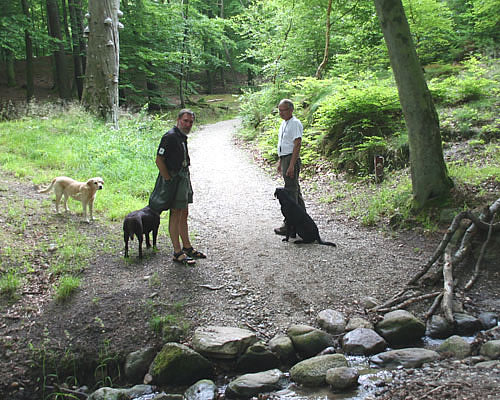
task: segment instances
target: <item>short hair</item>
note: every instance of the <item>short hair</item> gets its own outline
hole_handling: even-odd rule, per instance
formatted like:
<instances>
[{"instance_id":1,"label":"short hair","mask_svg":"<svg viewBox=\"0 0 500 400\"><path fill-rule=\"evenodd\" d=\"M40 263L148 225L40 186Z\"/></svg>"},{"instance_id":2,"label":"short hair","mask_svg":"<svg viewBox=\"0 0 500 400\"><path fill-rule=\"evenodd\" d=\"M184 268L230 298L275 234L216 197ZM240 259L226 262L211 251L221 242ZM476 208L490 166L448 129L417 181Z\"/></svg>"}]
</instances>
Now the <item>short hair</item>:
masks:
<instances>
[{"instance_id":1,"label":"short hair","mask_svg":"<svg viewBox=\"0 0 500 400\"><path fill-rule=\"evenodd\" d=\"M192 110L188 109L181 109L178 114L177 120L178 118L178 120L182 118L184 114L188 114L191 115L195 120L195 114Z\"/></svg>"},{"instance_id":2,"label":"short hair","mask_svg":"<svg viewBox=\"0 0 500 400\"><path fill-rule=\"evenodd\" d=\"M285 104L287 105L289 109L293 111L294 110L294 106L292 101L288 99L282 99L279 104L278 107L283 104Z\"/></svg>"}]
</instances>

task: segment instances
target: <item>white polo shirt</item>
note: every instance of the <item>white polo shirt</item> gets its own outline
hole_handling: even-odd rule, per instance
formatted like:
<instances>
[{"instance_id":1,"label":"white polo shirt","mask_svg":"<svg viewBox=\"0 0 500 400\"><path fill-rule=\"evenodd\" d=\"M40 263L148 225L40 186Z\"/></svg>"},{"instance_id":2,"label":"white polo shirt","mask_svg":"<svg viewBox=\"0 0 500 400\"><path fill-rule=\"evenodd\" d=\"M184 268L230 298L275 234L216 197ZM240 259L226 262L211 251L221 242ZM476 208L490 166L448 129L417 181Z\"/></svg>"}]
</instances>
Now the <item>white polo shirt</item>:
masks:
<instances>
[{"instance_id":1,"label":"white polo shirt","mask_svg":"<svg viewBox=\"0 0 500 400\"><path fill-rule=\"evenodd\" d=\"M303 131L303 126L301 122L293 115L289 120L283 120L281 124L279 129L278 146L277 145L278 156L283 156L291 154L293 151L294 144L294 140L302 137Z\"/></svg>"}]
</instances>

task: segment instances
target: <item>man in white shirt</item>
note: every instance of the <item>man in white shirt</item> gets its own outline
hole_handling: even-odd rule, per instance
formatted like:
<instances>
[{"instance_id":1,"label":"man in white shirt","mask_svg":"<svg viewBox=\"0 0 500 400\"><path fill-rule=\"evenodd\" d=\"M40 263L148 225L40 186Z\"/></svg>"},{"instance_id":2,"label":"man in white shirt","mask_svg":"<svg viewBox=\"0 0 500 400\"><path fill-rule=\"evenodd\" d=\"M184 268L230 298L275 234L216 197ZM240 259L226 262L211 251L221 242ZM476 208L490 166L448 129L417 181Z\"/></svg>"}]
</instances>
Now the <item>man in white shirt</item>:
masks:
<instances>
[{"instance_id":1,"label":"man in white shirt","mask_svg":"<svg viewBox=\"0 0 500 400\"><path fill-rule=\"evenodd\" d=\"M278 108L280 116L283 120L279 129L278 144L277 149L279 158L277 166L277 170L284 178L285 188L296 202L305 210L305 205L302 196L299 183L299 176L301 163L300 156L300 151L303 131L303 127L299 119L293 116L294 105L292 101L288 99L284 99L279 102ZM279 228L275 228L275 233L281 235L286 235L286 226L284 225Z\"/></svg>"}]
</instances>

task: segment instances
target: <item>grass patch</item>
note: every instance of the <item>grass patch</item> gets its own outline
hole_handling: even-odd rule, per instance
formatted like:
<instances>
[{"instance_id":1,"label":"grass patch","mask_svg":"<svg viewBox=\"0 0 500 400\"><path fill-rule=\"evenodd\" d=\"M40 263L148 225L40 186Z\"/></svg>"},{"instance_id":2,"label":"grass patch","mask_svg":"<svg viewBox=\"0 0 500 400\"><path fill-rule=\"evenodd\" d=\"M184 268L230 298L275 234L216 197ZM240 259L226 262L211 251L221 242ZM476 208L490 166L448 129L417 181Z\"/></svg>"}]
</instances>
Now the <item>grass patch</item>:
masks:
<instances>
[{"instance_id":1,"label":"grass patch","mask_svg":"<svg viewBox=\"0 0 500 400\"><path fill-rule=\"evenodd\" d=\"M22 278L16 270L11 269L5 273L0 277L0 294L8 299L13 300L17 298L19 288L22 286Z\"/></svg>"},{"instance_id":2,"label":"grass patch","mask_svg":"<svg viewBox=\"0 0 500 400\"><path fill-rule=\"evenodd\" d=\"M81 278L70 275L65 275L60 278L58 283L55 289L55 300L59 302L63 302L68 300L76 291L80 287L81 283Z\"/></svg>"}]
</instances>

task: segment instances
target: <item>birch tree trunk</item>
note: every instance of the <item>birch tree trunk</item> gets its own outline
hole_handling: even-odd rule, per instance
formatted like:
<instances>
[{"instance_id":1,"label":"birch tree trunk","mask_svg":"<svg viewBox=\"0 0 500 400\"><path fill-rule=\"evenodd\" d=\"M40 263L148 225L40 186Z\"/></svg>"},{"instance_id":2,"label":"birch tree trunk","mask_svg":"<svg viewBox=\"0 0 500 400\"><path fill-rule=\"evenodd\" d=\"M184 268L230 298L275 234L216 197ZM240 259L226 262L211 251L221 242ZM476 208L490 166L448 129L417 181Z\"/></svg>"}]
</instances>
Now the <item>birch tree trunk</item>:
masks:
<instances>
[{"instance_id":1,"label":"birch tree trunk","mask_svg":"<svg viewBox=\"0 0 500 400\"><path fill-rule=\"evenodd\" d=\"M119 98L118 94L119 72L119 50L118 19L121 14L119 7L119 0L89 0L89 25L87 59L82 102L86 109L118 127L118 114Z\"/></svg>"},{"instance_id":2,"label":"birch tree trunk","mask_svg":"<svg viewBox=\"0 0 500 400\"><path fill-rule=\"evenodd\" d=\"M414 203L417 208L423 207L432 200L447 197L450 189L453 185L444 162L438 118L411 36L409 27L401 0L374 0L377 12L382 28L397 86L400 100L408 131L410 154L410 166Z\"/></svg>"}]
</instances>

